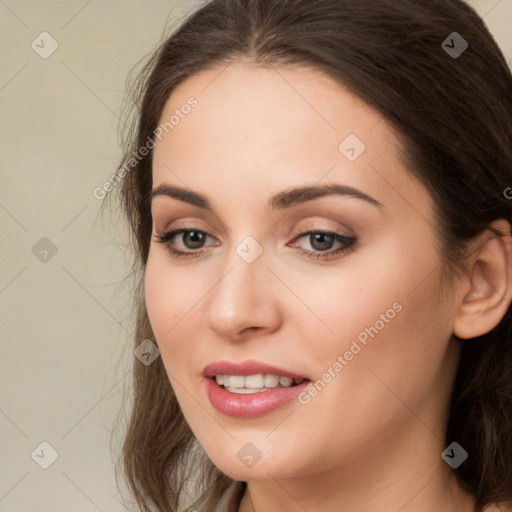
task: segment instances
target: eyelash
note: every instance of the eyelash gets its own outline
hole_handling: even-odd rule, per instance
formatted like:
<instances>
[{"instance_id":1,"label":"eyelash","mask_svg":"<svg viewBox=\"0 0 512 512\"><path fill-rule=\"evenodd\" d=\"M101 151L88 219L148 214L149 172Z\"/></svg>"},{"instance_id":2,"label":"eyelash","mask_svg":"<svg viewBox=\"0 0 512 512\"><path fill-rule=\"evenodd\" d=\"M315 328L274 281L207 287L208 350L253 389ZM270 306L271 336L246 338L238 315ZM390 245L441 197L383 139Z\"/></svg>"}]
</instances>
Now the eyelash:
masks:
<instances>
[{"instance_id":1,"label":"eyelash","mask_svg":"<svg viewBox=\"0 0 512 512\"><path fill-rule=\"evenodd\" d=\"M306 236L317 234L326 235L345 245L337 249L333 249L326 251L312 251L299 248L299 252L306 255L310 258L320 260L329 259L338 254L346 253L353 249L356 239L355 237L349 237L335 232L320 230L312 230L299 234L296 238L297 240ZM178 258L187 258L200 256L204 251L203 249L188 251L182 251L173 247L170 242L176 235L193 232L200 233L209 236L206 232L193 228L186 229L177 229L166 232L162 235L154 235L156 239L155 242L160 243L165 245L172 255Z\"/></svg>"}]
</instances>

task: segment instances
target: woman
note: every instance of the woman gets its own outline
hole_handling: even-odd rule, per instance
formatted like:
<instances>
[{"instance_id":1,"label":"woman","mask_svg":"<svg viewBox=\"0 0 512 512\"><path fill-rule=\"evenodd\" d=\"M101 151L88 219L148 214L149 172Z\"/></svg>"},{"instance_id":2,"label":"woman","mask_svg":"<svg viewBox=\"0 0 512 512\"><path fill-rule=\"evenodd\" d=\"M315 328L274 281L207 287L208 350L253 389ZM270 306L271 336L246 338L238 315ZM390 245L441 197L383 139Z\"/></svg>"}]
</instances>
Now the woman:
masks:
<instances>
[{"instance_id":1,"label":"woman","mask_svg":"<svg viewBox=\"0 0 512 512\"><path fill-rule=\"evenodd\" d=\"M512 497L512 247L510 238L512 169L512 76L502 54L478 15L461 0L213 0L194 13L156 52L138 81L139 105L134 136L127 142L118 187L137 253L138 283L134 405L122 453L125 473L140 510L263 511L509 511Z\"/></svg>"}]
</instances>

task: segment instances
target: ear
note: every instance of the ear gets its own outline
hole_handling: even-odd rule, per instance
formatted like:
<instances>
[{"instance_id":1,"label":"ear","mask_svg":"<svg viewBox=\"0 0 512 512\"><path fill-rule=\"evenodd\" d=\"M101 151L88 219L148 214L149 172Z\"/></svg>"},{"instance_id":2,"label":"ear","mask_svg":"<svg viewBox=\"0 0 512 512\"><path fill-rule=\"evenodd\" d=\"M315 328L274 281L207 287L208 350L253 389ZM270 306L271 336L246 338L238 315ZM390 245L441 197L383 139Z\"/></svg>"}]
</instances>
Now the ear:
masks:
<instances>
[{"instance_id":1,"label":"ear","mask_svg":"<svg viewBox=\"0 0 512 512\"><path fill-rule=\"evenodd\" d=\"M501 237L488 230L481 234L475 242L476 250L471 256L468 278L465 282L467 288L459 305L454 320L453 332L458 338L465 339L474 338L490 332L502 320L510 305L512 298L512 252L511 227L509 222L503 218L491 223L491 226L505 235Z\"/></svg>"}]
</instances>

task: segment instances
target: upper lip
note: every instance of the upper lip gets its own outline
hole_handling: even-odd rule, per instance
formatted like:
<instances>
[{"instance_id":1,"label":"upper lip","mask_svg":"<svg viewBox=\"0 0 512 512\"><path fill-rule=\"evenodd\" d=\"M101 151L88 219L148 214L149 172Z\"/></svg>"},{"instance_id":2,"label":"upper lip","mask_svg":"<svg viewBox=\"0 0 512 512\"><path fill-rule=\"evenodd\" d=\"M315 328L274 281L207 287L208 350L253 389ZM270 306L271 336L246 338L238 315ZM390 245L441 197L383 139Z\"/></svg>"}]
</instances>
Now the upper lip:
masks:
<instances>
[{"instance_id":1,"label":"upper lip","mask_svg":"<svg viewBox=\"0 0 512 512\"><path fill-rule=\"evenodd\" d=\"M269 374L287 377L295 379L301 378L309 380L308 377L296 373L267 363L257 361L250 360L239 363L236 363L228 361L220 361L209 364L203 369L203 377L210 378L218 374L225 375L235 375L246 376L258 374Z\"/></svg>"}]
</instances>

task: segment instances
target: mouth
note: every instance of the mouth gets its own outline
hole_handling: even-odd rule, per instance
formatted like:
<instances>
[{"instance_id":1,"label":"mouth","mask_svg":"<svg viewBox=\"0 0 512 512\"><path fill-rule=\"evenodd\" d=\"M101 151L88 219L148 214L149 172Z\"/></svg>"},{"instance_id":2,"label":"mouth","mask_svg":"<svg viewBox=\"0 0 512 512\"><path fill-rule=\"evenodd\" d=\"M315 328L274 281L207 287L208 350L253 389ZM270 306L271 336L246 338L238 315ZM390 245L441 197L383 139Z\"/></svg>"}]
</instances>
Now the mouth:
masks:
<instances>
[{"instance_id":1,"label":"mouth","mask_svg":"<svg viewBox=\"0 0 512 512\"><path fill-rule=\"evenodd\" d=\"M240 375L216 374L214 378L217 384L223 389L231 393L240 394L250 394L270 391L277 388L290 388L301 384L308 379L302 378L294 378L272 374L260 374L246 376Z\"/></svg>"},{"instance_id":2,"label":"mouth","mask_svg":"<svg viewBox=\"0 0 512 512\"><path fill-rule=\"evenodd\" d=\"M214 363L206 367L203 371L208 399L215 409L228 416L250 418L264 415L284 406L299 395L311 382L308 377L269 365L253 361L249 361L239 364L224 362Z\"/></svg>"}]
</instances>

